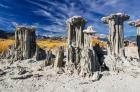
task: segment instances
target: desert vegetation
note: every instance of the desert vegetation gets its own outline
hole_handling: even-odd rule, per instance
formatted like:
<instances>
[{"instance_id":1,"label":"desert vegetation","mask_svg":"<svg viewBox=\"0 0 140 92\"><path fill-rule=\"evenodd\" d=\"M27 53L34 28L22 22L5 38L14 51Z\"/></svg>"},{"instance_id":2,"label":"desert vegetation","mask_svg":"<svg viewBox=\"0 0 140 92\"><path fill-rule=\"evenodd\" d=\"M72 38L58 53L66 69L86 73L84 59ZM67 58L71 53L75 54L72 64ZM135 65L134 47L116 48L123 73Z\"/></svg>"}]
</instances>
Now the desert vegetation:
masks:
<instances>
[{"instance_id":1,"label":"desert vegetation","mask_svg":"<svg viewBox=\"0 0 140 92\"><path fill-rule=\"evenodd\" d=\"M100 47L106 48L107 44L107 42L102 41L97 38L93 38L92 43L94 47L96 44L99 44Z\"/></svg>"},{"instance_id":2,"label":"desert vegetation","mask_svg":"<svg viewBox=\"0 0 140 92\"><path fill-rule=\"evenodd\" d=\"M52 49L56 48L60 46L64 46L66 49L67 41L65 40L52 40L44 39L42 40L37 40L37 43L39 46L40 47L43 49L47 48ZM9 46L15 43L15 40L13 39L0 39L0 53L1 53L6 50ZM95 44L99 44L100 46L105 48L107 45L107 43L99 40L98 38L94 38L92 41L93 46L95 46Z\"/></svg>"},{"instance_id":3,"label":"desert vegetation","mask_svg":"<svg viewBox=\"0 0 140 92\"><path fill-rule=\"evenodd\" d=\"M0 53L1 53L7 49L10 45L14 44L15 41L11 39L0 39Z\"/></svg>"},{"instance_id":4,"label":"desert vegetation","mask_svg":"<svg viewBox=\"0 0 140 92\"><path fill-rule=\"evenodd\" d=\"M45 40L37 40L37 44L40 45L38 46L44 49L45 48L53 49L57 47L62 46L66 47L66 40L47 40L43 39Z\"/></svg>"}]
</instances>

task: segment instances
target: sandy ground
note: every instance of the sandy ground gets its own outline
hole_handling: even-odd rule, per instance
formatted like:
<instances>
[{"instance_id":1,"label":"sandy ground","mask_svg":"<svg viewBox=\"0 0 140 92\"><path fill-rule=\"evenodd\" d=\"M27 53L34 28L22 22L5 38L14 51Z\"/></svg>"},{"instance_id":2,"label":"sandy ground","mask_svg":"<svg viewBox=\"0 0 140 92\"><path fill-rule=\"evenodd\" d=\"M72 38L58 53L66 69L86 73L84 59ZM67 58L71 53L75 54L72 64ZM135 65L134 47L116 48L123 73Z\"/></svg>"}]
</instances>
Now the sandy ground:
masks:
<instances>
[{"instance_id":1,"label":"sandy ground","mask_svg":"<svg viewBox=\"0 0 140 92\"><path fill-rule=\"evenodd\" d=\"M18 62L11 63L6 60L2 60L4 61L0 61L0 69L4 71L6 73L0 76L0 92L140 92L140 68L136 66L133 67L128 69L128 71L123 72L123 71L118 73L112 72L107 71L101 72L101 77L98 81L94 81L94 82L84 78L74 75L73 76L63 73L65 74L56 74L54 70L51 66L43 67L42 67L44 63L43 61L37 62L33 62L29 60L22 61ZM11 79L12 77L17 75L17 67L20 67L18 66L26 68L26 70L30 73L34 75L30 77L25 79ZM128 55L136 57L135 56L136 48L125 48L130 50L127 50Z\"/></svg>"},{"instance_id":2,"label":"sandy ground","mask_svg":"<svg viewBox=\"0 0 140 92\"><path fill-rule=\"evenodd\" d=\"M138 58L138 48L136 47L127 47L126 46L125 51L126 56L136 58Z\"/></svg>"},{"instance_id":3,"label":"sandy ground","mask_svg":"<svg viewBox=\"0 0 140 92\"><path fill-rule=\"evenodd\" d=\"M47 71L42 77L36 78L34 77L22 80L18 80L6 79L2 81L0 81L0 92L140 92L140 75L132 74L121 73L117 74L111 73L107 73L103 74L103 75L99 81L97 81L93 82L82 78L77 76L69 76L65 74L60 75L56 74L47 74Z\"/></svg>"}]
</instances>

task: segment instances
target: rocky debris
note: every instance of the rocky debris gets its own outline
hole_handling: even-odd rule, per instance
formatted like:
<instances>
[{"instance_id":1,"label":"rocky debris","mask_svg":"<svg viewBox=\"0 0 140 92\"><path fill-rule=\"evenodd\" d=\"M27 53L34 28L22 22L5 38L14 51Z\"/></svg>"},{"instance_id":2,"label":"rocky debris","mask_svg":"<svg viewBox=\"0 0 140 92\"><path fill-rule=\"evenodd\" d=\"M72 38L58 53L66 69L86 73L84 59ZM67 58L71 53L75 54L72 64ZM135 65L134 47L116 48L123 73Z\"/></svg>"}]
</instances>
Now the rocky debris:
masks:
<instances>
[{"instance_id":1,"label":"rocky debris","mask_svg":"<svg viewBox=\"0 0 140 92\"><path fill-rule=\"evenodd\" d=\"M25 79L29 78L33 76L33 74L29 73L22 75L16 75L11 77L11 79Z\"/></svg>"},{"instance_id":2,"label":"rocky debris","mask_svg":"<svg viewBox=\"0 0 140 92\"><path fill-rule=\"evenodd\" d=\"M36 46L36 50L35 54L33 58L37 61L46 59L47 57L46 58L46 54L45 50L42 49L38 46Z\"/></svg>"},{"instance_id":3,"label":"rocky debris","mask_svg":"<svg viewBox=\"0 0 140 92\"><path fill-rule=\"evenodd\" d=\"M11 70L12 70L11 73L9 71L10 75L10 78L13 79L24 79L29 78L34 75L31 73L29 68L27 67L22 67L18 65L16 67L12 67Z\"/></svg>"},{"instance_id":4,"label":"rocky debris","mask_svg":"<svg viewBox=\"0 0 140 92\"><path fill-rule=\"evenodd\" d=\"M139 58L140 60L140 19L139 19L135 21L130 21L128 24L137 28L137 36L136 40L138 49Z\"/></svg>"},{"instance_id":5,"label":"rocky debris","mask_svg":"<svg viewBox=\"0 0 140 92\"><path fill-rule=\"evenodd\" d=\"M27 71L23 68L21 68L18 74L21 75L26 73Z\"/></svg>"},{"instance_id":6,"label":"rocky debris","mask_svg":"<svg viewBox=\"0 0 140 92\"><path fill-rule=\"evenodd\" d=\"M33 74L33 77L38 78L43 76L44 75L38 74Z\"/></svg>"},{"instance_id":7,"label":"rocky debris","mask_svg":"<svg viewBox=\"0 0 140 92\"><path fill-rule=\"evenodd\" d=\"M0 77L1 77L7 73L5 72L4 71L0 69Z\"/></svg>"},{"instance_id":8,"label":"rocky debris","mask_svg":"<svg viewBox=\"0 0 140 92\"><path fill-rule=\"evenodd\" d=\"M62 69L64 66L64 47L62 46L61 45L58 49L55 62L54 63L54 68L56 72L56 73L60 74L64 73L64 70Z\"/></svg>"},{"instance_id":9,"label":"rocky debris","mask_svg":"<svg viewBox=\"0 0 140 92\"><path fill-rule=\"evenodd\" d=\"M51 50L48 50L46 53L46 59L44 63L45 63L45 66L49 65L53 65L53 58L54 58Z\"/></svg>"},{"instance_id":10,"label":"rocky debris","mask_svg":"<svg viewBox=\"0 0 140 92\"><path fill-rule=\"evenodd\" d=\"M56 59L54 63L54 68L59 68L65 66L63 65L64 63L64 47L62 46L61 45L58 49L57 56L56 54Z\"/></svg>"},{"instance_id":11,"label":"rocky debris","mask_svg":"<svg viewBox=\"0 0 140 92\"><path fill-rule=\"evenodd\" d=\"M75 54L75 48L71 46L69 46L68 49L68 54L67 58L68 62L67 60L65 67L67 71L69 74L73 74L76 66L75 59L76 61Z\"/></svg>"},{"instance_id":12,"label":"rocky debris","mask_svg":"<svg viewBox=\"0 0 140 92\"><path fill-rule=\"evenodd\" d=\"M97 63L97 58L95 54L94 50L88 49L89 48L84 48L81 53L80 69L80 75L84 77L87 77L92 79L95 72L99 72L100 70L100 66L98 62ZM97 79L98 77L94 79L98 80ZM95 75L98 76L99 76L100 75Z\"/></svg>"},{"instance_id":13,"label":"rocky debris","mask_svg":"<svg viewBox=\"0 0 140 92\"><path fill-rule=\"evenodd\" d=\"M22 60L21 62L19 61L14 62L10 65L8 65L5 63L2 64L4 65L0 65L0 69L1 67L0 72L0 77L3 79L10 79L8 78L16 80L17 79L24 79L31 78L32 76L36 78L38 78L42 76L43 76L43 73L41 72L44 71L43 68L42 71L40 71L37 70L41 68L37 68L40 67L41 64L43 64L43 61L37 62L31 62L29 63L30 60ZM7 62L9 61L4 61Z\"/></svg>"},{"instance_id":14,"label":"rocky debris","mask_svg":"<svg viewBox=\"0 0 140 92\"><path fill-rule=\"evenodd\" d=\"M108 55L106 56L105 57L104 62L105 62L110 71L118 71L116 72L123 71L127 71L128 68L135 67L140 67L140 61L137 59L130 57L124 58L120 57L116 57L109 55L111 56Z\"/></svg>"}]
</instances>

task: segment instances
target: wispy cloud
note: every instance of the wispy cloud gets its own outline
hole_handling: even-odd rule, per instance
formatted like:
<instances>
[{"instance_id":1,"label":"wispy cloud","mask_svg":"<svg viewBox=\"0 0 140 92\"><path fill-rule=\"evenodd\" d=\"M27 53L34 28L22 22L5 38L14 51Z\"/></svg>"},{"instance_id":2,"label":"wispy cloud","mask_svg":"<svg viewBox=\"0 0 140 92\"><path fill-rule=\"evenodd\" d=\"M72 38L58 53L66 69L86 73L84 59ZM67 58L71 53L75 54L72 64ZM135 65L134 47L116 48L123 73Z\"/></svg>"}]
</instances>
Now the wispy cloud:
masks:
<instances>
[{"instance_id":1,"label":"wispy cloud","mask_svg":"<svg viewBox=\"0 0 140 92\"><path fill-rule=\"evenodd\" d=\"M5 8L11 8L8 6L0 3L0 7Z\"/></svg>"},{"instance_id":2,"label":"wispy cloud","mask_svg":"<svg viewBox=\"0 0 140 92\"><path fill-rule=\"evenodd\" d=\"M42 9L37 10L32 12L38 15L45 16L45 17L54 18L52 14L51 13L46 11Z\"/></svg>"},{"instance_id":3,"label":"wispy cloud","mask_svg":"<svg viewBox=\"0 0 140 92\"><path fill-rule=\"evenodd\" d=\"M0 11L1 9L2 13L0 13L0 17L6 17L7 20L4 19L0 20L0 27L6 25L16 26L17 25L24 25L22 24L29 25L33 25L37 26L38 33L49 34L54 34L52 33L63 35L67 33L66 29L66 25L65 21L69 18L73 16L78 15L83 16L88 22L86 26L91 25L93 25L96 31L97 31L100 33L107 33L108 27L103 24L100 19L104 16L108 15L112 13L119 12L124 12L131 16L131 19L136 19L140 17L139 12L140 14L139 5L140 7L140 2L139 2L136 0L132 0L128 2L128 0L13 0L5 1L7 0L4 0L0 1ZM136 30L131 27L131 28L127 25L125 25L125 30ZM14 15L12 16L4 16L8 14L10 15ZM6 14L1 14L3 13L5 13ZM128 34L127 31L126 34Z\"/></svg>"}]
</instances>

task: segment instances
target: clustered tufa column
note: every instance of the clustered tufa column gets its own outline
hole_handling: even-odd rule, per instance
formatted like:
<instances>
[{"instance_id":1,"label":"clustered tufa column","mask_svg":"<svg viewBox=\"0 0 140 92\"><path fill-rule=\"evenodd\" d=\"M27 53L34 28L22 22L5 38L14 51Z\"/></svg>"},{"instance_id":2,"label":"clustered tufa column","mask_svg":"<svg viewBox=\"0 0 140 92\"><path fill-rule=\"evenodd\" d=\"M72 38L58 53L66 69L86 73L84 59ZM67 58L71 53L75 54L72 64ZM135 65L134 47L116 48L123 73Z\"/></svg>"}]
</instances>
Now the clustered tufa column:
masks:
<instances>
[{"instance_id":1,"label":"clustered tufa column","mask_svg":"<svg viewBox=\"0 0 140 92\"><path fill-rule=\"evenodd\" d=\"M67 68L72 68L67 70L71 70L68 72L74 72L74 69L77 68L77 65L80 61L80 49L83 48L84 44L84 34L83 32L84 26L86 22L87 21L80 16L72 16L74 17L70 18L66 21L68 28L68 51L67 55L68 53L67 57L68 61L67 59L68 62L66 64Z\"/></svg>"},{"instance_id":2,"label":"clustered tufa column","mask_svg":"<svg viewBox=\"0 0 140 92\"><path fill-rule=\"evenodd\" d=\"M22 59L27 59L31 58L35 55L36 49L36 39L35 32L35 28L31 27L18 26L17 28L16 26L15 37L15 49L16 47L15 57L17 60Z\"/></svg>"},{"instance_id":3,"label":"clustered tufa column","mask_svg":"<svg viewBox=\"0 0 140 92\"><path fill-rule=\"evenodd\" d=\"M127 15L123 13L115 13L117 14L113 14L109 16L105 17L102 18L102 21L107 24L109 25L109 38L108 36L109 42L109 49L108 54L110 54L110 55L118 57L119 56L123 56L123 57L125 56L124 47L124 35L123 22L129 19L130 16Z\"/></svg>"},{"instance_id":4,"label":"clustered tufa column","mask_svg":"<svg viewBox=\"0 0 140 92\"><path fill-rule=\"evenodd\" d=\"M8 50L7 49L4 53L3 51L2 58L5 58L13 60L11 61L21 60L30 59L32 58L36 60L41 60L46 58L46 54L45 50L41 49L36 43L36 38L35 29L36 28L32 27L18 26L16 27L15 36L15 44L9 47Z\"/></svg>"},{"instance_id":5,"label":"clustered tufa column","mask_svg":"<svg viewBox=\"0 0 140 92\"><path fill-rule=\"evenodd\" d=\"M84 47L91 48L92 48L92 35L96 33L95 29L94 31L93 28L94 27L90 26L85 30L83 30L84 34Z\"/></svg>"},{"instance_id":6,"label":"clustered tufa column","mask_svg":"<svg viewBox=\"0 0 140 92\"><path fill-rule=\"evenodd\" d=\"M136 42L137 40L138 51L139 59L140 57L140 19L139 19L135 21L130 21L128 24L132 26L135 26L137 29L137 38Z\"/></svg>"},{"instance_id":7,"label":"clustered tufa column","mask_svg":"<svg viewBox=\"0 0 140 92\"><path fill-rule=\"evenodd\" d=\"M67 58L68 58L66 63L66 67L65 67L67 72L71 74L75 73L80 75L84 77L87 77L93 80L99 79L98 78L98 74L99 76L98 72L96 76L97 77L93 76L96 71L98 71L100 65L99 64L95 53L93 49L92 42L92 35L94 32L91 26L87 28L87 29L83 31L84 26L86 22L81 16L75 16L67 20L68 30L68 39Z\"/></svg>"}]
</instances>

